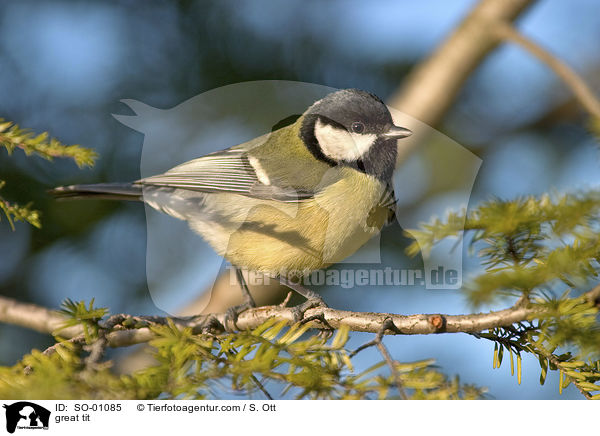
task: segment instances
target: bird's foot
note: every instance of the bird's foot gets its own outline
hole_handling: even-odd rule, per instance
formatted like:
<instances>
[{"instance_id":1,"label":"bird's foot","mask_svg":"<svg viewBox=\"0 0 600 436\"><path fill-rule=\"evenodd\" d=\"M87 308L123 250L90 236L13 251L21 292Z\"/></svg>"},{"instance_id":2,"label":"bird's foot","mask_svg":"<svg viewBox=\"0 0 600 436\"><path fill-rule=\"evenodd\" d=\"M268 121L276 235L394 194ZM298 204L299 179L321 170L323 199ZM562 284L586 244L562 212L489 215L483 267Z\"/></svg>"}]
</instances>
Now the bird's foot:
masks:
<instances>
[{"instance_id":1,"label":"bird's foot","mask_svg":"<svg viewBox=\"0 0 600 436\"><path fill-rule=\"evenodd\" d=\"M224 331L225 327L213 313L208 315L200 315L193 318L199 318L197 324L193 328L193 334L213 335Z\"/></svg>"},{"instance_id":2,"label":"bird's foot","mask_svg":"<svg viewBox=\"0 0 600 436\"><path fill-rule=\"evenodd\" d=\"M231 307L226 311L224 321L224 326L226 331L229 332L238 331L237 321L241 313L249 309L257 307L256 306L253 301L247 301L242 304L235 306ZM233 329L229 328L233 325Z\"/></svg>"},{"instance_id":3,"label":"bird's foot","mask_svg":"<svg viewBox=\"0 0 600 436\"><path fill-rule=\"evenodd\" d=\"M320 313L306 317L303 317L299 322L300 325L310 322L314 321L318 321L324 327L317 328L319 331L318 336L324 340L326 340L330 338L335 330L329 323L326 319L324 313L320 311Z\"/></svg>"},{"instance_id":4,"label":"bird's foot","mask_svg":"<svg viewBox=\"0 0 600 436\"><path fill-rule=\"evenodd\" d=\"M308 298L304 303L290 308L293 315L294 323L303 322L304 318L305 312L310 309L318 307L321 308L326 308L328 307L322 298L318 297ZM309 321L304 321L305 322Z\"/></svg>"},{"instance_id":5,"label":"bird's foot","mask_svg":"<svg viewBox=\"0 0 600 436\"><path fill-rule=\"evenodd\" d=\"M299 283L289 280L285 277L280 277L280 281L283 285L288 287L306 298L305 302L299 305L290 308L292 312L294 323L299 323L303 324L312 321L318 320L324 325L324 329L322 329L320 334L327 339L332 333L333 329L326 320L323 312L305 318L305 312L312 308L329 308L320 295L311 290L306 288Z\"/></svg>"}]
</instances>

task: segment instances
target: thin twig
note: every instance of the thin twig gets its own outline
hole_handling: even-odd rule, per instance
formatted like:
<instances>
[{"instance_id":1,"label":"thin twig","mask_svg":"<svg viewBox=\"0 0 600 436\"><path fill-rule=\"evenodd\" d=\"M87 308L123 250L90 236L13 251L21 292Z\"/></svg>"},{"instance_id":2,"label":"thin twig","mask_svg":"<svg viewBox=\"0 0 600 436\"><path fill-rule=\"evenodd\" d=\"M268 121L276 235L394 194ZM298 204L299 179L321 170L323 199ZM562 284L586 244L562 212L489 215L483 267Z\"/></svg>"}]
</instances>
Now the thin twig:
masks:
<instances>
[{"instance_id":1,"label":"thin twig","mask_svg":"<svg viewBox=\"0 0 600 436\"><path fill-rule=\"evenodd\" d=\"M400 87L386 102L389 106L409 115L422 123L435 127L449 110L464 84L473 72L494 49L500 43L489 25L490 22L510 22L515 20L530 6L536 2L533 0L483 0L476 3L465 17L426 59L418 63ZM408 153L404 149L416 149L419 145L419 133L424 133L424 129L415 128L415 135L401 144L399 152L403 159ZM419 125L408 125L410 129Z\"/></svg>"},{"instance_id":2,"label":"thin twig","mask_svg":"<svg viewBox=\"0 0 600 436\"><path fill-rule=\"evenodd\" d=\"M408 398L402 382L400 374L396 366L395 362L392 358L389 352L383 343L383 336L386 330L397 331L397 329L392 320L388 318L384 323L381 331L377 334L376 339L376 345L380 353L383 357L387 364L390 369L391 373L394 378L397 388L402 399L407 400Z\"/></svg>"},{"instance_id":3,"label":"thin twig","mask_svg":"<svg viewBox=\"0 0 600 436\"><path fill-rule=\"evenodd\" d=\"M81 334L81 335L76 336L65 341L58 342L51 346L45 349L42 354L49 356L55 353L59 347L63 347L69 344L80 345L85 343L85 335ZM28 364L24 369L24 373L27 375L33 372L33 368Z\"/></svg>"},{"instance_id":4,"label":"thin twig","mask_svg":"<svg viewBox=\"0 0 600 436\"><path fill-rule=\"evenodd\" d=\"M84 360L84 363L87 369L93 370L97 368L104 356L106 349L109 345L105 335L101 333L101 336L91 344L83 347L89 354Z\"/></svg>"},{"instance_id":5,"label":"thin twig","mask_svg":"<svg viewBox=\"0 0 600 436\"><path fill-rule=\"evenodd\" d=\"M591 89L581 77L571 68L566 64L546 50L534 42L523 35L509 23L502 22L497 24L496 29L497 35L504 40L514 42L522 47L548 66L569 88L583 107L593 116L600 119L600 102Z\"/></svg>"},{"instance_id":6,"label":"thin twig","mask_svg":"<svg viewBox=\"0 0 600 436\"><path fill-rule=\"evenodd\" d=\"M393 322L391 318L387 318L383 323L379 331L374 339L362 345L352 352L350 353L350 357L353 357L360 352L373 346L376 346L390 369L400 395L402 399L407 400L408 398L402 382L401 378L394 361L389 352L383 343L383 337L387 329L398 334L399 331Z\"/></svg>"},{"instance_id":7,"label":"thin twig","mask_svg":"<svg viewBox=\"0 0 600 436\"><path fill-rule=\"evenodd\" d=\"M402 399L407 400L408 397L403 386L401 378L394 361L391 357L381 338L380 337L376 344L377 347L387 364L390 369L391 373L394 378L397 388Z\"/></svg>"},{"instance_id":8,"label":"thin twig","mask_svg":"<svg viewBox=\"0 0 600 436\"><path fill-rule=\"evenodd\" d=\"M288 304L292 297L293 293L293 291L289 291L286 296L284 300L278 305L281 307L287 307Z\"/></svg>"},{"instance_id":9,"label":"thin twig","mask_svg":"<svg viewBox=\"0 0 600 436\"><path fill-rule=\"evenodd\" d=\"M273 398L270 394L266 389L263 384L259 381L257 377L252 374L251 373L250 378L257 387L269 400L273 400ZM234 356L238 353L231 350L227 350L226 353L230 356Z\"/></svg>"},{"instance_id":10,"label":"thin twig","mask_svg":"<svg viewBox=\"0 0 600 436\"><path fill-rule=\"evenodd\" d=\"M61 347L66 345L68 344L81 345L85 343L85 335L81 335L77 336L69 339L69 340L58 342L44 350L43 354L48 356L54 354L59 346Z\"/></svg>"},{"instance_id":11,"label":"thin twig","mask_svg":"<svg viewBox=\"0 0 600 436\"><path fill-rule=\"evenodd\" d=\"M592 394L585 390L578 384L579 380L573 377L568 374L569 368L566 368L558 358L553 354L541 347L537 346L536 348L537 354L541 354L545 357L563 373L565 377L569 379L571 382L580 392L587 400L592 400Z\"/></svg>"},{"instance_id":12,"label":"thin twig","mask_svg":"<svg viewBox=\"0 0 600 436\"><path fill-rule=\"evenodd\" d=\"M253 375L251 375L251 378L256 385L267 398L267 399L272 400L274 399L266 389L262 383Z\"/></svg>"}]
</instances>

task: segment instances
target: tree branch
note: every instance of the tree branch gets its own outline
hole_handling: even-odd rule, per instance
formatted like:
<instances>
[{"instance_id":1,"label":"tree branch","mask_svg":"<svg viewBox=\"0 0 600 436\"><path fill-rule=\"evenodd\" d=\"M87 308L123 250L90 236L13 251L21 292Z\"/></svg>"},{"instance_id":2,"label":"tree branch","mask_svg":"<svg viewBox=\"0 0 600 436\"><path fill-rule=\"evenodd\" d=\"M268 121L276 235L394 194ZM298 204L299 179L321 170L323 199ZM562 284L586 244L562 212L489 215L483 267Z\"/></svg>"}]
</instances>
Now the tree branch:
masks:
<instances>
[{"instance_id":1,"label":"tree branch","mask_svg":"<svg viewBox=\"0 0 600 436\"><path fill-rule=\"evenodd\" d=\"M392 107L408 114L429 125L436 125L453 103L458 92L473 70L480 64L487 54L495 48L499 42L498 37L492 30L489 24L495 22L510 22L517 18L535 0L483 0L475 6L467 16L434 52L414 69L401 87L387 102Z\"/></svg>"},{"instance_id":2,"label":"tree branch","mask_svg":"<svg viewBox=\"0 0 600 436\"><path fill-rule=\"evenodd\" d=\"M307 310L304 316L309 317L322 314L327 323L335 330L344 324L354 331L377 333L412 335L442 333L468 333L479 332L532 319L541 314L540 309L533 306L516 305L510 308L494 312L463 315L427 314L405 315L384 313L354 312L325 308L316 308ZM57 312L36 305L23 303L4 297L0 297L0 322L21 326L45 333L52 333L65 322L65 317ZM241 313L236 322L238 329L243 330L256 328L271 318L287 321L291 325L294 321L294 313L291 308L276 306L268 306L250 309ZM144 328L116 330L106 333L105 338L109 347L123 347L150 341L155 336L148 326ZM211 319L215 319L223 326L226 322L226 313L172 319L179 328L190 328L196 333L200 333ZM591 302L597 302L600 298L600 285L583 295ZM59 331L62 337L75 337L81 334L81 330L77 328L70 328ZM164 324L168 318L153 317L133 317L140 320L145 320L150 324ZM317 328L322 327L322 322L315 320L308 323L311 327ZM388 319L392 321L396 329L384 328ZM228 329L234 329L233 322L229 321Z\"/></svg>"},{"instance_id":3,"label":"tree branch","mask_svg":"<svg viewBox=\"0 0 600 436\"><path fill-rule=\"evenodd\" d=\"M582 106L593 116L600 119L600 102L585 81L571 68L549 52L521 34L511 25L507 23L498 23L496 27L496 34L504 40L513 42L519 45L548 66L571 90Z\"/></svg>"},{"instance_id":4,"label":"tree branch","mask_svg":"<svg viewBox=\"0 0 600 436\"><path fill-rule=\"evenodd\" d=\"M56 312L35 304L25 303L6 297L0 296L0 322L19 326L31 329L43 333L51 333L59 329L65 321L65 317ZM61 336L68 338L72 338L82 333L78 327L70 327L60 331Z\"/></svg>"}]
</instances>

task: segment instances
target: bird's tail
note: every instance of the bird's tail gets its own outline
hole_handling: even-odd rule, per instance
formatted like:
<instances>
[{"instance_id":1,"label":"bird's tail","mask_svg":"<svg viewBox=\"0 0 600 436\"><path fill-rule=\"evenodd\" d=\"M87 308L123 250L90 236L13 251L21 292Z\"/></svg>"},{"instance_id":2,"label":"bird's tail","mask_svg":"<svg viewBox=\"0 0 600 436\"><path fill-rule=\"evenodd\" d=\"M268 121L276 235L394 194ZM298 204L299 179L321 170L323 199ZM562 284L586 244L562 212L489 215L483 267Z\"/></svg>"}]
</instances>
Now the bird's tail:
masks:
<instances>
[{"instance_id":1,"label":"bird's tail","mask_svg":"<svg viewBox=\"0 0 600 436\"><path fill-rule=\"evenodd\" d=\"M122 200L139 201L143 201L143 194L141 185L129 183L103 183L101 184L79 185L64 186L55 188L48 192L58 199L78 199L82 198L97 199Z\"/></svg>"}]
</instances>

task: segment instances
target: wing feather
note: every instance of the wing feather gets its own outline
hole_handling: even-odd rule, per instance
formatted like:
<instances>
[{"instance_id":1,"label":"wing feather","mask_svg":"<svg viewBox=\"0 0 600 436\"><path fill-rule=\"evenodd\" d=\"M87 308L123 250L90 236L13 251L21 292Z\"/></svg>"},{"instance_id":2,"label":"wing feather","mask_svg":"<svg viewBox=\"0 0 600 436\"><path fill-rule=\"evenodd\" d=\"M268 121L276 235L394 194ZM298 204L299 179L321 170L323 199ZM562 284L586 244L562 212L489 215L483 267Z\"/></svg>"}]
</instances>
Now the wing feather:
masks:
<instances>
[{"instance_id":1,"label":"wing feather","mask_svg":"<svg viewBox=\"0 0 600 436\"><path fill-rule=\"evenodd\" d=\"M248 157L248 149L244 147L237 147L210 154L201 158L195 159L175 167L162 174L142 179L136 182L144 186L154 186L176 188L209 193L214 192L225 192L263 199L268 199L286 202L298 202L312 198L315 193L295 189L289 186L278 186L277 181L269 179L269 185L262 183Z\"/></svg>"}]
</instances>

